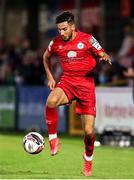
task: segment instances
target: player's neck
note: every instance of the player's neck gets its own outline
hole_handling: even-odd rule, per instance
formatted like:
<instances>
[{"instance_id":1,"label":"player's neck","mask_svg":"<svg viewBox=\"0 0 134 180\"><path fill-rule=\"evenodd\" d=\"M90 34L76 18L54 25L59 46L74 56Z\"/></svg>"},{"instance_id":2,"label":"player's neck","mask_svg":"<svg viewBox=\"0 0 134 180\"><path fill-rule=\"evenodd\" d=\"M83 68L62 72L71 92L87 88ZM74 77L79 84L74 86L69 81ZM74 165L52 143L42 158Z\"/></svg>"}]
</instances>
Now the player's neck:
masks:
<instances>
[{"instance_id":1,"label":"player's neck","mask_svg":"<svg viewBox=\"0 0 134 180\"><path fill-rule=\"evenodd\" d=\"M74 38L75 40L76 34L77 36L77 31L74 31L72 34L72 36L70 40L71 42Z\"/></svg>"}]
</instances>

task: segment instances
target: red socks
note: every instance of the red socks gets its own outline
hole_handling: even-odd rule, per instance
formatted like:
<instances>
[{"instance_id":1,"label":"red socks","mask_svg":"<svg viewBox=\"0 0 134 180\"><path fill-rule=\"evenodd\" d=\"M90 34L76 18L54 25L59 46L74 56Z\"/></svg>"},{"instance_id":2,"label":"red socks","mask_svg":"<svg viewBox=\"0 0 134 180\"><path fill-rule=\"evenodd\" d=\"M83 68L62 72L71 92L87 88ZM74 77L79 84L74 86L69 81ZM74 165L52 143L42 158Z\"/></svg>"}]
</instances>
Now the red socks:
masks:
<instances>
[{"instance_id":1,"label":"red socks","mask_svg":"<svg viewBox=\"0 0 134 180\"><path fill-rule=\"evenodd\" d=\"M95 138L95 134L93 134L89 137L85 136L84 138L85 150L86 155L90 157L93 155L94 146Z\"/></svg>"},{"instance_id":2,"label":"red socks","mask_svg":"<svg viewBox=\"0 0 134 180\"><path fill-rule=\"evenodd\" d=\"M49 135L52 135L57 133L58 119L58 112L56 107L54 108L49 108L47 105L46 108L46 123L48 127L48 131ZM95 136L93 133L90 137L86 136L84 137L85 151L86 156L91 157L93 155L94 145L95 140Z\"/></svg>"},{"instance_id":3,"label":"red socks","mask_svg":"<svg viewBox=\"0 0 134 180\"><path fill-rule=\"evenodd\" d=\"M46 123L48 127L48 132L49 134L53 134L57 133L58 119L58 112L56 107L54 108L49 108L47 105L46 108Z\"/></svg>"}]
</instances>

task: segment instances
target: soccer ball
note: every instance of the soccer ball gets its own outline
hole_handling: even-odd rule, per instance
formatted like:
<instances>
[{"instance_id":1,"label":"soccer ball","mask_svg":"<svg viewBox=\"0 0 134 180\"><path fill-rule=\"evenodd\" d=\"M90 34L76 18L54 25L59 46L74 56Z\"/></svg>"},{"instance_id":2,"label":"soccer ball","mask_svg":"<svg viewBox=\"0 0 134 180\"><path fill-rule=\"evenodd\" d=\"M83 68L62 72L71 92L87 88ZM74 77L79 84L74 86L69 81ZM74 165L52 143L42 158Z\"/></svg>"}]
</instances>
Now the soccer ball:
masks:
<instances>
[{"instance_id":1,"label":"soccer ball","mask_svg":"<svg viewBox=\"0 0 134 180\"><path fill-rule=\"evenodd\" d=\"M41 152L44 148L44 139L42 135L36 132L30 132L24 136L23 141L23 146L25 151L30 154L37 154Z\"/></svg>"}]
</instances>

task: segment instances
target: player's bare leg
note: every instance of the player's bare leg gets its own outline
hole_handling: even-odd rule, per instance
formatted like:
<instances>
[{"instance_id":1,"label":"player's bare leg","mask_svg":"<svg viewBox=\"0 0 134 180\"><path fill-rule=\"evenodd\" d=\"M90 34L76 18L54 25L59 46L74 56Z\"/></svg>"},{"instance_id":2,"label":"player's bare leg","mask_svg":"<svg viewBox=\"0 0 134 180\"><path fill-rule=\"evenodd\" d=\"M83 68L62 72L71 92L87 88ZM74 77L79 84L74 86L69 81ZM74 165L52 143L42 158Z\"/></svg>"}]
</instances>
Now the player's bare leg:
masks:
<instances>
[{"instance_id":1,"label":"player's bare leg","mask_svg":"<svg viewBox=\"0 0 134 180\"><path fill-rule=\"evenodd\" d=\"M68 103L68 99L66 95L62 89L60 88L56 88L52 91L51 91L50 95L48 97L46 104L46 122L48 127L49 137L49 141L50 145L51 155L56 155L59 150L60 146L60 142L58 137L57 136L57 130L58 120L58 116L57 107L60 105Z\"/></svg>"},{"instance_id":2,"label":"player's bare leg","mask_svg":"<svg viewBox=\"0 0 134 180\"><path fill-rule=\"evenodd\" d=\"M91 115L81 115L82 125L84 132L84 136L85 152L83 153L84 165L83 170L83 174L86 176L90 176L92 172L92 162L93 156L94 144L95 138L94 131L94 127L95 117Z\"/></svg>"},{"instance_id":3,"label":"player's bare leg","mask_svg":"<svg viewBox=\"0 0 134 180\"><path fill-rule=\"evenodd\" d=\"M69 101L65 93L61 88L58 87L56 88L52 91L51 92L48 97L47 100L46 105L50 107L51 108L56 107L63 104L67 104Z\"/></svg>"}]
</instances>

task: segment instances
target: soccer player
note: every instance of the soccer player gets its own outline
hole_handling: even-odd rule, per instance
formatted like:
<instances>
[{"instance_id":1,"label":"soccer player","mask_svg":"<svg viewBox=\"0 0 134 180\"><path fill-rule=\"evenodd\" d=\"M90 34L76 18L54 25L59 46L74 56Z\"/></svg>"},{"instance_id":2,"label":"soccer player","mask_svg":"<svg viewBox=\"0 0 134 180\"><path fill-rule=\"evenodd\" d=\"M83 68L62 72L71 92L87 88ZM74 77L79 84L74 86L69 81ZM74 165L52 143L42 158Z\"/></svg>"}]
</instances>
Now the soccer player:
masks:
<instances>
[{"instance_id":1,"label":"soccer player","mask_svg":"<svg viewBox=\"0 0 134 180\"><path fill-rule=\"evenodd\" d=\"M74 16L70 11L65 11L56 17L56 24L59 34L56 38L51 41L48 47L43 56L43 62L45 70L47 75L48 81L48 85L51 91L48 97L46 104L46 122L48 127L49 139L51 155L56 155L59 149L60 144L60 140L57 136L57 130L58 118L57 107L60 105L71 103L71 101L75 100L77 101L76 108L76 113L81 116L82 125L84 132L84 139L85 149L83 153L84 164L83 173L86 176L90 176L92 171L92 166L94 143L95 139L94 130L94 126L96 113L95 106L95 92L94 75L94 71L96 64L96 59L106 61L111 64L110 57L105 52L98 42L91 34L87 34L76 29L74 18ZM57 84L52 74L49 64L50 59L53 54L57 54L63 70L63 73L60 80Z\"/></svg>"}]
</instances>

